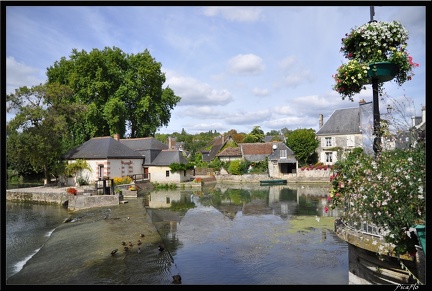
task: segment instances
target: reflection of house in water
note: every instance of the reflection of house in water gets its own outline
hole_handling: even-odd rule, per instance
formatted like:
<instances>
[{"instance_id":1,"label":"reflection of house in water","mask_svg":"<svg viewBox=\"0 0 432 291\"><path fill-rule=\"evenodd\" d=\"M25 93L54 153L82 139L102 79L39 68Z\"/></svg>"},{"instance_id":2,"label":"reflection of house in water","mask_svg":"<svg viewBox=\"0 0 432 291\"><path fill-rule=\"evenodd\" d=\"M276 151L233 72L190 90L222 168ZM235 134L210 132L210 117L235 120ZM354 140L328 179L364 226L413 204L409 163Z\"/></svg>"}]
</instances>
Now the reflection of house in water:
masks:
<instances>
[{"instance_id":1,"label":"reflection of house in water","mask_svg":"<svg viewBox=\"0 0 432 291\"><path fill-rule=\"evenodd\" d=\"M163 190L160 190L152 192L146 197L146 206L150 207L151 208L168 208L171 206L171 202L175 201L176 202L184 201L185 202L189 200L190 202L190 195L191 195L190 191L183 191Z\"/></svg>"},{"instance_id":2,"label":"reflection of house in water","mask_svg":"<svg viewBox=\"0 0 432 291\"><path fill-rule=\"evenodd\" d=\"M184 191L172 190L158 191L150 193L148 201L148 212L158 229L164 229L164 232L172 238L176 237L177 226L181 223L183 228L189 219L197 219L201 221L195 221L193 225L201 232L208 228L219 227L229 221L233 222L238 215L246 216L265 215L273 215L278 216L285 220L292 216L303 215L312 215L336 217L338 215L335 210L329 209L327 213L324 211L327 205L328 185L321 186L315 185L297 185L293 186L281 185L264 187L252 187L248 186L234 189L229 187L222 189L218 188L222 193L225 198L216 205L210 204L200 199L207 199L212 196L209 194L204 197L194 196L192 191ZM173 201L180 202L195 202L196 208L189 209L183 217L168 209ZM230 198L229 192L241 194L244 199L235 199L236 203ZM199 216L204 211L206 215ZM212 206L202 206L207 204Z\"/></svg>"}]
</instances>

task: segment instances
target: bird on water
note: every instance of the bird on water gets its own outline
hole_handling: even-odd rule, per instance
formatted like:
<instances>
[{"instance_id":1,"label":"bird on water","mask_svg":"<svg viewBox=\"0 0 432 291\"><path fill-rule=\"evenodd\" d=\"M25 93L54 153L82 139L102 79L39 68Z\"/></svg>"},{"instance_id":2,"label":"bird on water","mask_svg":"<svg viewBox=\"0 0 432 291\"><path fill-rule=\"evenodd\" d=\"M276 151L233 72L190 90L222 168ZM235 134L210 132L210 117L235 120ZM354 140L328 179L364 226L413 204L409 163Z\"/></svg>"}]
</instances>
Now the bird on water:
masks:
<instances>
[{"instance_id":1,"label":"bird on water","mask_svg":"<svg viewBox=\"0 0 432 291\"><path fill-rule=\"evenodd\" d=\"M117 253L118 249L114 249L113 251L112 249L111 255L113 256Z\"/></svg>"},{"instance_id":2,"label":"bird on water","mask_svg":"<svg viewBox=\"0 0 432 291\"><path fill-rule=\"evenodd\" d=\"M180 275L181 274L176 274L178 275L173 275L172 278L173 278L173 282L171 283L177 284L181 284L181 279L182 279Z\"/></svg>"},{"instance_id":3,"label":"bird on water","mask_svg":"<svg viewBox=\"0 0 432 291\"><path fill-rule=\"evenodd\" d=\"M158 246L158 250L161 251L163 251L165 249L165 245L163 244L159 244Z\"/></svg>"}]
</instances>

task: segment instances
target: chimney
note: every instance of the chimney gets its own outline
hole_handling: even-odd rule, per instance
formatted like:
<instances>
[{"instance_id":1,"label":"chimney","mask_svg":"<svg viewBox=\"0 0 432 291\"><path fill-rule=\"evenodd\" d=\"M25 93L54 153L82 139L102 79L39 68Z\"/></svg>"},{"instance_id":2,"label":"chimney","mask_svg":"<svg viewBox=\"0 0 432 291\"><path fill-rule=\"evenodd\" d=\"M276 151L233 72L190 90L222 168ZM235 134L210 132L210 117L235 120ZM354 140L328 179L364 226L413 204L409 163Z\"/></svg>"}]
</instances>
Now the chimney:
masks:
<instances>
[{"instance_id":1,"label":"chimney","mask_svg":"<svg viewBox=\"0 0 432 291\"><path fill-rule=\"evenodd\" d=\"M319 114L319 127L320 129L323 125L323 114Z\"/></svg>"},{"instance_id":2,"label":"chimney","mask_svg":"<svg viewBox=\"0 0 432 291\"><path fill-rule=\"evenodd\" d=\"M174 150L175 148L176 143L175 139L171 138L173 137L168 137L168 144L169 150Z\"/></svg>"},{"instance_id":3,"label":"chimney","mask_svg":"<svg viewBox=\"0 0 432 291\"><path fill-rule=\"evenodd\" d=\"M119 134L115 133L117 134L114 134L114 139L118 141L119 141L120 137Z\"/></svg>"}]
</instances>

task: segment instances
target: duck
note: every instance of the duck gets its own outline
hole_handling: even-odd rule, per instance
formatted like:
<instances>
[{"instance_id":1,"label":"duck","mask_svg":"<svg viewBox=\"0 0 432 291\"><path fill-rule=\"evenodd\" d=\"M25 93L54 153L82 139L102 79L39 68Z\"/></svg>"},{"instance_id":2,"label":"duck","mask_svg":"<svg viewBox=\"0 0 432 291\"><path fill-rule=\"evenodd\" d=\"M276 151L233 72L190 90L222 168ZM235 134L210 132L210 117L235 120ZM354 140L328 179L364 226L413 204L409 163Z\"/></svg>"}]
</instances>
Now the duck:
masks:
<instances>
[{"instance_id":1,"label":"duck","mask_svg":"<svg viewBox=\"0 0 432 291\"><path fill-rule=\"evenodd\" d=\"M124 251L128 251L129 249L126 245L124 248Z\"/></svg>"},{"instance_id":2,"label":"duck","mask_svg":"<svg viewBox=\"0 0 432 291\"><path fill-rule=\"evenodd\" d=\"M144 237L145 235L142 233L141 232L140 237Z\"/></svg>"},{"instance_id":3,"label":"duck","mask_svg":"<svg viewBox=\"0 0 432 291\"><path fill-rule=\"evenodd\" d=\"M163 251L165 249L165 245L163 244L159 244L158 246L158 250L161 251Z\"/></svg>"},{"instance_id":4,"label":"duck","mask_svg":"<svg viewBox=\"0 0 432 291\"><path fill-rule=\"evenodd\" d=\"M111 255L113 256L117 253L118 249L115 249L111 251Z\"/></svg>"},{"instance_id":5,"label":"duck","mask_svg":"<svg viewBox=\"0 0 432 291\"><path fill-rule=\"evenodd\" d=\"M137 245L141 245L142 244L141 240L138 240Z\"/></svg>"},{"instance_id":6,"label":"duck","mask_svg":"<svg viewBox=\"0 0 432 291\"><path fill-rule=\"evenodd\" d=\"M176 274L178 275L173 275L172 278L173 278L173 282L171 283L177 284L181 284L181 278L180 274Z\"/></svg>"},{"instance_id":7,"label":"duck","mask_svg":"<svg viewBox=\"0 0 432 291\"><path fill-rule=\"evenodd\" d=\"M130 246L128 247L133 247L133 243L131 242L130 241L128 245Z\"/></svg>"},{"instance_id":8,"label":"duck","mask_svg":"<svg viewBox=\"0 0 432 291\"><path fill-rule=\"evenodd\" d=\"M141 252L141 248L139 247L137 251L139 255Z\"/></svg>"},{"instance_id":9,"label":"duck","mask_svg":"<svg viewBox=\"0 0 432 291\"><path fill-rule=\"evenodd\" d=\"M126 246L126 242L124 241L123 240L121 244L124 246Z\"/></svg>"}]
</instances>

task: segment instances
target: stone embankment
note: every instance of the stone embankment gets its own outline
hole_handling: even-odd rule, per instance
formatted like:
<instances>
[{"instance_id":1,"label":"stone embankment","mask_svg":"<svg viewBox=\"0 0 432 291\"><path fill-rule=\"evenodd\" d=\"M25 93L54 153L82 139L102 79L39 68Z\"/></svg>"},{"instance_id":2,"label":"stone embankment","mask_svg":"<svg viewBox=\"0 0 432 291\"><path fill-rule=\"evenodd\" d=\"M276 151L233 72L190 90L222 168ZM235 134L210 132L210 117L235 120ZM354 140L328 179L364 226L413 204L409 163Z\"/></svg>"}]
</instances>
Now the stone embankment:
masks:
<instances>
[{"instance_id":1,"label":"stone embankment","mask_svg":"<svg viewBox=\"0 0 432 291\"><path fill-rule=\"evenodd\" d=\"M90 193L84 193L85 189L78 188L77 195L73 195L66 192L67 187L52 187L40 186L38 187L11 189L6 190L6 200L16 202L21 202L47 204L60 205L68 208L69 211L73 211L95 207L118 205L121 199L120 199L119 195L93 195Z\"/></svg>"},{"instance_id":2,"label":"stone embankment","mask_svg":"<svg viewBox=\"0 0 432 291\"><path fill-rule=\"evenodd\" d=\"M329 183L330 171L318 170L312 171L302 171L296 174L286 174L280 177L270 177L266 174L251 174L239 175L219 174L214 176L218 183L258 183L262 180L268 180L273 178L278 179L286 179L288 183Z\"/></svg>"}]
</instances>

